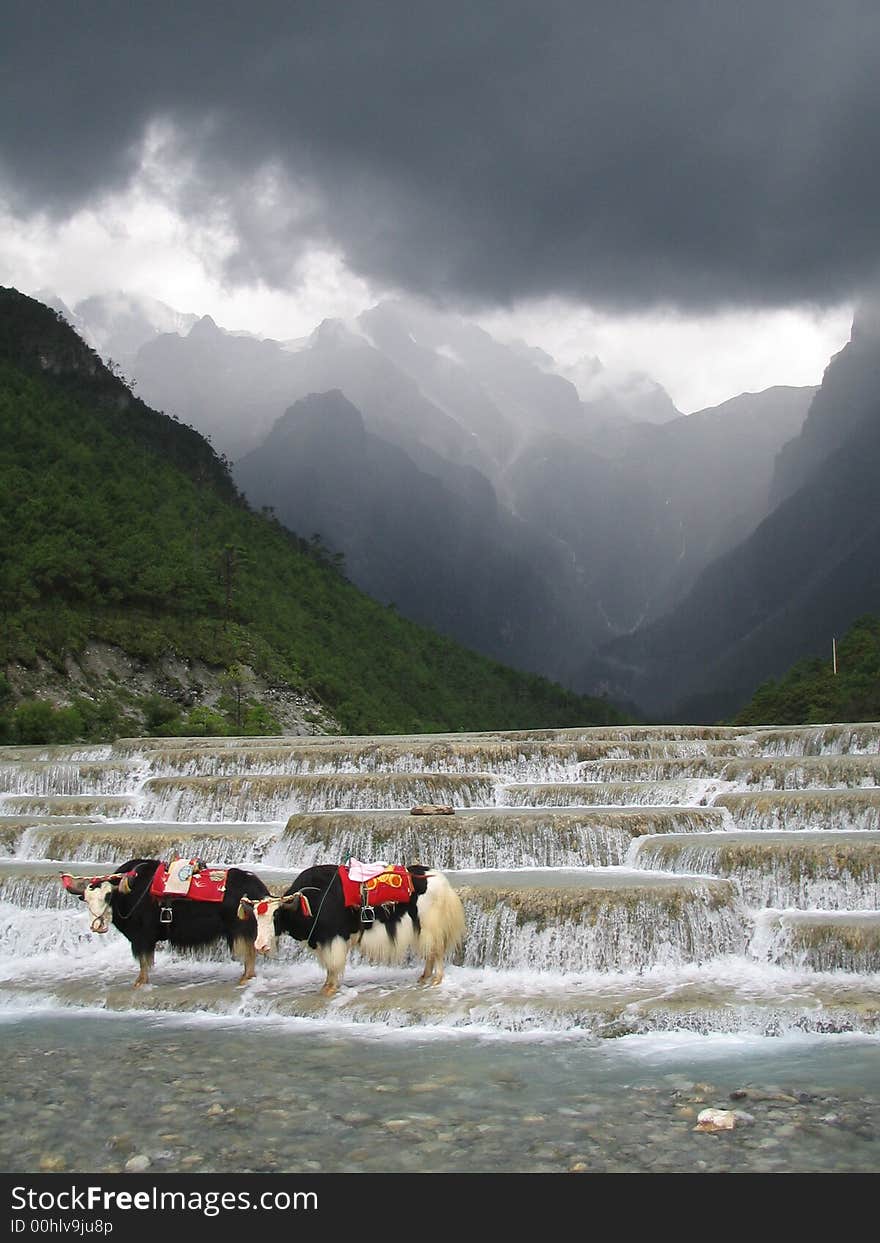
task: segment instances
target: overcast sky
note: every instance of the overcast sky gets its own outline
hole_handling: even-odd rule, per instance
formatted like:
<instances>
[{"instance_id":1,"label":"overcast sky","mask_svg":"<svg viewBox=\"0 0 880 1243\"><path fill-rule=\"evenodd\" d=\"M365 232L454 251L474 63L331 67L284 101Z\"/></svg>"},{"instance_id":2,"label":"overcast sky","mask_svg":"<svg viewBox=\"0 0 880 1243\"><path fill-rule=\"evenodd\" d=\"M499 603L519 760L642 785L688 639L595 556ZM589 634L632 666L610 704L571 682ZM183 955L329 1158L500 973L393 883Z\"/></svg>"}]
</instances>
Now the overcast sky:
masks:
<instances>
[{"instance_id":1,"label":"overcast sky","mask_svg":"<svg viewBox=\"0 0 880 1243\"><path fill-rule=\"evenodd\" d=\"M48 284L67 300L115 287L150 293L183 311L210 312L223 326L299 336L325 315L348 315L395 289L427 297L544 346L567 363L583 352L647 369L686 411L774 383L813 383L848 336L853 304L876 285L880 260L880 92L877 85L880 9L872 0L608 0L447 0L441 5L413 0L259 0L239 8L204 2L121 4L115 0L4 0L0 63L0 281L31 291Z\"/></svg>"}]
</instances>

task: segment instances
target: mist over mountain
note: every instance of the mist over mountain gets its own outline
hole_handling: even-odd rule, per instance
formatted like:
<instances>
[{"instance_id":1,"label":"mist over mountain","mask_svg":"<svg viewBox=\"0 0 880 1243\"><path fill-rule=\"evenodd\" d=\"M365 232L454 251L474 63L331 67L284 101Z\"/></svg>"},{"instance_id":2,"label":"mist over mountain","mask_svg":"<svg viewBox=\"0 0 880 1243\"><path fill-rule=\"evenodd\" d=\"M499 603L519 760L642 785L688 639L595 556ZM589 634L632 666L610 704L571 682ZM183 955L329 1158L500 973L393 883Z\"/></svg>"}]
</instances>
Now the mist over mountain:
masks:
<instances>
[{"instance_id":1,"label":"mist over mountain","mask_svg":"<svg viewBox=\"0 0 880 1243\"><path fill-rule=\"evenodd\" d=\"M880 610L880 507L877 503L877 475L880 459L880 337L875 317L855 322L851 342L831 361L800 433L779 453L772 487L791 491L743 542L705 569L684 599L662 619L639 634L612 642L603 651L608 679L620 694L637 686L639 704L654 716L709 721L734 711L764 679L781 675L795 659L830 651L832 638L841 635L858 616Z\"/></svg>"},{"instance_id":2,"label":"mist over mountain","mask_svg":"<svg viewBox=\"0 0 880 1243\"><path fill-rule=\"evenodd\" d=\"M135 356L142 345L161 333L187 334L200 317L193 314L179 312L160 300L141 294L119 291L92 296L78 301L71 309L51 290L40 290L32 296L59 312L81 337L107 361L112 360L127 376L132 373Z\"/></svg>"},{"instance_id":3,"label":"mist over mountain","mask_svg":"<svg viewBox=\"0 0 880 1243\"><path fill-rule=\"evenodd\" d=\"M346 576L380 602L397 605L407 617L423 621L453 637L465 636L477 650L522 668L570 670L579 619L566 598L569 574L561 551L542 533L518 521L498 503L490 483L474 472L473 486L452 488L442 478L420 469L402 448L368 430L361 414L338 390L304 397L285 412L262 445L240 459L234 468L236 482L254 506L269 506L284 525L305 535L317 534L330 549L343 553Z\"/></svg>"},{"instance_id":4,"label":"mist over mountain","mask_svg":"<svg viewBox=\"0 0 880 1243\"><path fill-rule=\"evenodd\" d=\"M643 372L609 370L596 355L583 355L575 364L561 366L549 358L550 368L574 384L583 402L589 407L604 411L606 416L612 411L632 418L639 422L665 423L681 415L664 387Z\"/></svg>"},{"instance_id":5,"label":"mist over mountain","mask_svg":"<svg viewBox=\"0 0 880 1243\"><path fill-rule=\"evenodd\" d=\"M383 303L361 314L357 323L379 351L416 382L421 392L465 428L494 481L503 485L506 470L537 434L550 431L577 442L590 432L599 420L585 408L574 385L521 351L503 345L477 325L417 305L398 301Z\"/></svg>"},{"instance_id":6,"label":"mist over mountain","mask_svg":"<svg viewBox=\"0 0 880 1243\"><path fill-rule=\"evenodd\" d=\"M138 350L131 369L140 393L156 408L172 412L210 438L216 450L233 460L259 443L291 400L291 373L288 357L277 342L229 333L220 328L210 316L202 316L184 337L175 333L156 334Z\"/></svg>"},{"instance_id":7,"label":"mist over mountain","mask_svg":"<svg viewBox=\"0 0 880 1243\"><path fill-rule=\"evenodd\" d=\"M745 394L721 406L657 426L638 424L620 429L613 440L575 444L556 435L536 439L510 475L516 513L554 535L573 551L585 592L606 621L608 634L632 632L658 616L679 599L706 565L750 532L769 509L769 491L775 452L800 426L813 389L776 388L759 395Z\"/></svg>"},{"instance_id":8,"label":"mist over mountain","mask_svg":"<svg viewBox=\"0 0 880 1243\"><path fill-rule=\"evenodd\" d=\"M287 527L342 554L351 581L382 602L516 667L546 674L578 690L607 690L638 702L643 675L597 655L615 637L639 633L677 605L704 569L747 537L770 512L775 455L799 433L815 389L780 387L734 398L720 406L683 417L650 377L613 374L588 354L566 377L547 353L523 342L504 345L475 323L404 299L379 303L350 323L326 319L306 338L280 341L227 332L206 315L183 331L159 332L146 314L138 321L123 298L120 331L147 333L133 360L132 373L144 399L195 427L234 463L235 479L253 505L270 507ZM112 340L113 301L105 301L105 339ZM97 322L96 307L87 301L83 308Z\"/></svg>"}]
</instances>

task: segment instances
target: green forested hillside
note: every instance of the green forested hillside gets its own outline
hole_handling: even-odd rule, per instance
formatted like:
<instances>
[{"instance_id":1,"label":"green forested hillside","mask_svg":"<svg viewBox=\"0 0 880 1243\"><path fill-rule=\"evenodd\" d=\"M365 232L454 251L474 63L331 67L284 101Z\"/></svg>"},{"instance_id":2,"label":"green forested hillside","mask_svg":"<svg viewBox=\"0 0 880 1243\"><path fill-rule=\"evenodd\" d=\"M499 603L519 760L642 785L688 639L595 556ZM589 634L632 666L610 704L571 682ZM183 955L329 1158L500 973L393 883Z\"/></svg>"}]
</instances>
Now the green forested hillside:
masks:
<instances>
[{"instance_id":1,"label":"green forested hillside","mask_svg":"<svg viewBox=\"0 0 880 1243\"><path fill-rule=\"evenodd\" d=\"M858 619L837 644L837 673L834 672L832 653L799 661L780 681L768 681L758 688L753 698L734 719L734 724L752 725L768 723L791 724L880 720L880 617L867 615Z\"/></svg>"},{"instance_id":2,"label":"green forested hillside","mask_svg":"<svg viewBox=\"0 0 880 1243\"><path fill-rule=\"evenodd\" d=\"M349 732L477 730L602 722L622 718L605 702L574 695L540 677L513 671L409 622L351 587L316 541L306 542L283 529L270 515L252 513L237 493L225 463L195 431L143 405L53 311L9 289L0 291L0 647L4 664L35 665L41 658L62 672L65 658L97 639L149 660L171 651L226 670L245 663L267 679L313 693ZM80 703L80 717L64 728L96 735L113 729L112 716ZM21 707L16 716L6 690L5 739L27 741ZM151 708L164 733L176 725L173 708Z\"/></svg>"}]
</instances>

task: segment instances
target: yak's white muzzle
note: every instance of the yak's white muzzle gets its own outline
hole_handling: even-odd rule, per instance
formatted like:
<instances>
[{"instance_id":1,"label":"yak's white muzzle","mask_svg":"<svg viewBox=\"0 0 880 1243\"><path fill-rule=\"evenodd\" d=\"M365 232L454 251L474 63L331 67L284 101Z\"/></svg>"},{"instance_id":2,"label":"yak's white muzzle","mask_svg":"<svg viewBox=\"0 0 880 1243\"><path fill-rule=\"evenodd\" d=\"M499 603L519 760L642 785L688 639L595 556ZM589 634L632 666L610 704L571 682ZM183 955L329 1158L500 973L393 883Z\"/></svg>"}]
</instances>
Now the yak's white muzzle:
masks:
<instances>
[{"instance_id":1,"label":"yak's white muzzle","mask_svg":"<svg viewBox=\"0 0 880 1243\"><path fill-rule=\"evenodd\" d=\"M107 933L112 912L110 901L114 886L106 880L97 885L87 887L83 896L92 918L90 929L93 933Z\"/></svg>"}]
</instances>

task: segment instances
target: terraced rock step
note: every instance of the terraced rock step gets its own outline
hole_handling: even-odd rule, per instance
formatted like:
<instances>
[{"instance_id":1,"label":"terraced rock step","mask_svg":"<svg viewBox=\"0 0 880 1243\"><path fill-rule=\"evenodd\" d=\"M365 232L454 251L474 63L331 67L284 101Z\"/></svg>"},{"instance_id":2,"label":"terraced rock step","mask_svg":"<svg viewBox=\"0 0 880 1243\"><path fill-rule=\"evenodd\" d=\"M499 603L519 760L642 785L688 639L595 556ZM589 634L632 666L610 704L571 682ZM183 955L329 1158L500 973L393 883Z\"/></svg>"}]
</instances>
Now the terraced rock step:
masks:
<instances>
[{"instance_id":1,"label":"terraced rock step","mask_svg":"<svg viewBox=\"0 0 880 1243\"><path fill-rule=\"evenodd\" d=\"M304 866L329 859L355 858L419 861L441 868L474 868L568 866L604 866L622 864L633 839L644 834L705 831L724 826L724 813L710 808L649 807L641 808L516 808L475 808L455 810L454 815L414 816L408 812L392 810L346 810L296 814L290 817L284 831L265 858L278 866Z\"/></svg>"},{"instance_id":2,"label":"terraced rock step","mask_svg":"<svg viewBox=\"0 0 880 1243\"><path fill-rule=\"evenodd\" d=\"M618 806L670 805L707 805L726 785L722 781L678 779L665 781L585 782L519 784L504 784L498 788L496 798L499 805L514 807Z\"/></svg>"},{"instance_id":3,"label":"terraced rock step","mask_svg":"<svg viewBox=\"0 0 880 1243\"><path fill-rule=\"evenodd\" d=\"M10 825L0 825L0 845L4 854L23 857L33 860L82 858L113 861L136 857L168 858L175 854L186 857L198 857L222 865L246 865L261 858L278 839L282 826L273 822L224 823L146 822L83 822L75 819L65 822L48 818L39 823L25 819Z\"/></svg>"},{"instance_id":4,"label":"terraced rock step","mask_svg":"<svg viewBox=\"0 0 880 1243\"><path fill-rule=\"evenodd\" d=\"M385 969L359 963L352 955L343 987L330 1005L318 992L324 975L315 961L288 949L282 962L259 962L257 980L244 988L235 987L239 971L231 959L204 962L169 951L158 954L150 986L136 991L131 988L135 968L127 949L119 946L113 958L106 953L99 965L78 964L76 972L60 978L25 973L0 983L0 999L7 1008L63 1007L170 1017L213 1015L235 1023L271 1018L294 1018L326 1023L493 1033L575 1033L600 1038L663 1032L727 1033L731 1031L770 1036L808 1032L880 1034L880 988L867 982L854 985L851 977L810 976L748 974L713 979L687 970L649 972L639 976L532 977L525 981L520 973L458 971L454 979L448 973L442 989L418 987L415 968Z\"/></svg>"},{"instance_id":5,"label":"terraced rock step","mask_svg":"<svg viewBox=\"0 0 880 1243\"><path fill-rule=\"evenodd\" d=\"M737 828L760 830L880 830L880 789L852 789L854 790L764 791L757 793L723 792L713 799L713 806L727 810Z\"/></svg>"},{"instance_id":6,"label":"terraced rock step","mask_svg":"<svg viewBox=\"0 0 880 1243\"><path fill-rule=\"evenodd\" d=\"M625 725L621 726L598 726L535 730L513 730L493 735L462 735L467 738L491 736L514 740L530 739L581 740L585 741L596 740L622 742L649 741L670 742L699 740L736 739L751 732L740 727L689 725ZM455 739L460 735L446 735Z\"/></svg>"},{"instance_id":7,"label":"terraced rock step","mask_svg":"<svg viewBox=\"0 0 880 1243\"><path fill-rule=\"evenodd\" d=\"M797 726L773 728L760 728L747 732L755 741L761 755L786 755L877 754L880 750L880 723L832 724L813 726Z\"/></svg>"},{"instance_id":8,"label":"terraced rock step","mask_svg":"<svg viewBox=\"0 0 880 1243\"><path fill-rule=\"evenodd\" d=\"M880 756L871 755L750 757L726 757L716 755L657 759L605 759L588 761L578 766L572 779L576 781L619 782L664 782L691 778L713 779L734 784L767 789L844 788L874 787L880 784Z\"/></svg>"},{"instance_id":9,"label":"terraced rock step","mask_svg":"<svg viewBox=\"0 0 880 1243\"><path fill-rule=\"evenodd\" d=\"M0 794L43 794L72 795L96 793L107 794L129 792L139 779L137 768L131 762L83 761L64 761L54 760L31 760L16 762L0 762Z\"/></svg>"},{"instance_id":10,"label":"terraced rock step","mask_svg":"<svg viewBox=\"0 0 880 1243\"><path fill-rule=\"evenodd\" d=\"M880 911L847 912L787 911L764 911L758 916L753 944L753 954L775 964L819 971L842 971L863 974L880 973Z\"/></svg>"},{"instance_id":11,"label":"terraced rock step","mask_svg":"<svg viewBox=\"0 0 880 1243\"><path fill-rule=\"evenodd\" d=\"M85 762L103 762L110 761L114 751L113 744L35 744L33 745L6 746L0 747L0 757L3 763L22 763L55 761L64 763Z\"/></svg>"},{"instance_id":12,"label":"terraced rock step","mask_svg":"<svg viewBox=\"0 0 880 1243\"><path fill-rule=\"evenodd\" d=\"M5 846L17 840L20 833L29 828L52 825L62 828L66 825L74 826L78 824L97 823L101 822L97 817L93 817L17 814L9 815L0 814L0 846Z\"/></svg>"},{"instance_id":13,"label":"terraced rock step","mask_svg":"<svg viewBox=\"0 0 880 1243\"><path fill-rule=\"evenodd\" d=\"M94 794L78 795L26 794L24 795L0 795L0 811L3 820L31 818L31 823L50 817L68 819L72 818L101 817L113 820L138 819L143 807L143 801L137 794L105 795Z\"/></svg>"},{"instance_id":14,"label":"terraced rock step","mask_svg":"<svg viewBox=\"0 0 880 1243\"><path fill-rule=\"evenodd\" d=\"M407 735L365 735L345 738L345 745L368 746L376 744L384 746L401 744L406 747L420 747L446 743L457 745L530 742L589 743L666 743L723 740L740 740L761 732L737 727L684 725L656 726L597 726L515 730ZM230 748L247 749L277 748L282 744L278 736L214 737L175 737L172 745L189 749L218 750ZM157 750L157 739L153 737L118 738L112 745L112 755L117 756L146 753ZM298 735L288 739L292 745L319 749L339 747L341 738L330 735Z\"/></svg>"},{"instance_id":15,"label":"terraced rock step","mask_svg":"<svg viewBox=\"0 0 880 1243\"><path fill-rule=\"evenodd\" d=\"M141 787L142 813L145 818L194 821L218 821L283 820L296 811L317 810L330 807L368 807L382 806L408 809L417 804L446 804L460 807L494 802L495 781L487 774L407 774L338 773L323 775L157 778L149 778Z\"/></svg>"},{"instance_id":16,"label":"terraced rock step","mask_svg":"<svg viewBox=\"0 0 880 1243\"><path fill-rule=\"evenodd\" d=\"M454 879L468 915L468 935L463 960L467 965L505 969L640 971L652 966L699 962L722 954L742 952L748 938L739 896L731 882L706 878L684 879L654 873L608 870L571 872L554 870L479 874ZM88 953L82 907L60 884L59 873L66 870L76 875L104 874L98 862L80 860L51 865L34 862L0 864L0 899L22 909L4 934L15 938L20 958L23 932L29 923L33 925L33 945L45 944L45 911L64 912L55 943L58 947L66 936L69 955ZM294 875L275 872L264 878L280 891ZM0 927L0 953L3 949L4 930Z\"/></svg>"},{"instance_id":17,"label":"terraced rock step","mask_svg":"<svg viewBox=\"0 0 880 1243\"><path fill-rule=\"evenodd\" d=\"M745 914L736 888L731 882L712 878L682 878L629 870L592 872L504 873L470 877L457 885L469 922L463 962L469 966L558 971L641 971L658 966L676 966L744 952L748 938Z\"/></svg>"},{"instance_id":18,"label":"terraced rock step","mask_svg":"<svg viewBox=\"0 0 880 1243\"><path fill-rule=\"evenodd\" d=\"M422 772L479 773L488 772L517 781L575 779L579 765L602 760L680 760L709 755L746 756L755 753L756 744L751 739L623 742L614 740L566 741L528 739L444 740L410 738L398 741L345 739L315 743L309 740L270 746L208 748L157 743L132 757L131 764L144 763L150 775L219 776L243 774L295 774L345 772Z\"/></svg>"},{"instance_id":19,"label":"terraced rock step","mask_svg":"<svg viewBox=\"0 0 880 1243\"><path fill-rule=\"evenodd\" d=\"M728 760L717 768L717 775L730 782L771 789L849 788L880 786L880 755L846 754L842 755L736 758Z\"/></svg>"},{"instance_id":20,"label":"terraced rock step","mask_svg":"<svg viewBox=\"0 0 880 1243\"><path fill-rule=\"evenodd\" d=\"M747 904L754 907L811 907L819 909L880 909L880 832L867 830L859 832L718 832L665 835L635 840L626 861L634 867L678 873L701 873L735 878Z\"/></svg>"}]
</instances>

